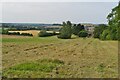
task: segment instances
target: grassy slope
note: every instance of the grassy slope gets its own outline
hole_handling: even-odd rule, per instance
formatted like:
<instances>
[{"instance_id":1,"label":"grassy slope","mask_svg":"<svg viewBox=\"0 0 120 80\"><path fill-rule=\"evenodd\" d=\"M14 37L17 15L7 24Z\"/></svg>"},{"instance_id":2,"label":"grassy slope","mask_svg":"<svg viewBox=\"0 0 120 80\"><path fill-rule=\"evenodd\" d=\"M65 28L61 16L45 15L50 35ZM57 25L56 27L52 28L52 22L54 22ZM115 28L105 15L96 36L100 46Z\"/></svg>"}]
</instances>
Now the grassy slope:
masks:
<instances>
[{"instance_id":1,"label":"grassy slope","mask_svg":"<svg viewBox=\"0 0 120 80\"><path fill-rule=\"evenodd\" d=\"M37 38L39 37L29 38L3 38L3 70L5 70L5 72L3 74L8 77L32 77L73 77L78 78L92 77L96 77L98 78L103 77L107 78L108 77L117 77L118 73L118 64L118 57L117 53L118 53L117 41L102 41L95 39L88 38L86 39L78 38L74 39L70 39L66 40L58 39L54 36L55 37ZM43 75L40 75L38 71L38 73L33 71L30 71L26 73L17 72L17 70L16 70L10 74L6 72L10 70L9 68L13 66L14 67L23 63L28 62L35 62L38 60L42 60L44 59L55 59L60 60L64 62L64 65L60 67L57 68L58 73L55 72L54 69L50 72ZM17 75L14 74L17 73Z\"/></svg>"},{"instance_id":2,"label":"grassy slope","mask_svg":"<svg viewBox=\"0 0 120 80\"><path fill-rule=\"evenodd\" d=\"M55 36L49 37L31 37L23 38L25 37L19 38L19 36L16 37L18 38L10 38L8 37L4 38L3 36L2 41L4 43L27 43L25 42L30 43L49 43L53 42L66 41L70 40L71 39L65 40L59 39Z\"/></svg>"}]
</instances>

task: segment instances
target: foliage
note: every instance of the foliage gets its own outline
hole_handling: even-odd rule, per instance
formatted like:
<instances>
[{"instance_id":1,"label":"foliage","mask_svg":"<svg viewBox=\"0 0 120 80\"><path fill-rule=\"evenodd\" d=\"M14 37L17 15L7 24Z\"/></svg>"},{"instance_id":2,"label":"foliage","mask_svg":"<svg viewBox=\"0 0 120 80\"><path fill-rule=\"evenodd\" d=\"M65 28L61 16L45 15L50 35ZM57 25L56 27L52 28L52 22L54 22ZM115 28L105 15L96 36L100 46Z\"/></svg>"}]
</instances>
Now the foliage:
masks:
<instances>
[{"instance_id":1,"label":"foliage","mask_svg":"<svg viewBox=\"0 0 120 80\"><path fill-rule=\"evenodd\" d=\"M26 36L34 36L32 34L28 33L21 33L20 35L20 32L8 32L8 35L13 35Z\"/></svg>"},{"instance_id":2,"label":"foliage","mask_svg":"<svg viewBox=\"0 0 120 80\"><path fill-rule=\"evenodd\" d=\"M73 32L73 34L78 35L78 33L82 30L84 30L84 25L78 24L74 24L72 28Z\"/></svg>"},{"instance_id":3,"label":"foliage","mask_svg":"<svg viewBox=\"0 0 120 80\"><path fill-rule=\"evenodd\" d=\"M107 36L109 40L110 38L110 36L108 36L109 32L109 30L105 29L107 30L104 30L100 36L100 39L105 40L106 38Z\"/></svg>"},{"instance_id":4,"label":"foliage","mask_svg":"<svg viewBox=\"0 0 120 80\"><path fill-rule=\"evenodd\" d=\"M119 33L120 27L120 14L119 16L120 12L120 2L119 5L112 9L111 13L107 16L108 22L108 26L102 25L101 27L99 24L99 27L96 27L94 33L94 38L98 38L102 40L120 40L120 31Z\"/></svg>"},{"instance_id":5,"label":"foliage","mask_svg":"<svg viewBox=\"0 0 120 80\"><path fill-rule=\"evenodd\" d=\"M19 35L28 36L34 36L32 34L28 33L22 33Z\"/></svg>"},{"instance_id":6,"label":"foliage","mask_svg":"<svg viewBox=\"0 0 120 80\"><path fill-rule=\"evenodd\" d=\"M44 30L41 30L38 34L39 37L43 37L52 36L56 34L54 33L49 33Z\"/></svg>"},{"instance_id":7,"label":"foliage","mask_svg":"<svg viewBox=\"0 0 120 80\"><path fill-rule=\"evenodd\" d=\"M8 33L9 29L6 29L2 28L2 34L10 35L14 35L25 36L34 36L32 34L28 33L21 33L20 35L20 32L9 32Z\"/></svg>"},{"instance_id":8,"label":"foliage","mask_svg":"<svg viewBox=\"0 0 120 80\"><path fill-rule=\"evenodd\" d=\"M59 33L58 33L54 31L53 30L53 35L59 35Z\"/></svg>"},{"instance_id":9,"label":"foliage","mask_svg":"<svg viewBox=\"0 0 120 80\"><path fill-rule=\"evenodd\" d=\"M87 37L88 34L87 31L83 30L79 32L78 35L80 37Z\"/></svg>"},{"instance_id":10,"label":"foliage","mask_svg":"<svg viewBox=\"0 0 120 80\"><path fill-rule=\"evenodd\" d=\"M72 35L72 23L69 21L65 22L67 23L63 22L63 26L60 31L60 35L58 35L58 38L65 39L70 39Z\"/></svg>"},{"instance_id":11,"label":"foliage","mask_svg":"<svg viewBox=\"0 0 120 80\"><path fill-rule=\"evenodd\" d=\"M20 35L20 33L18 32L10 32L12 33L8 32L8 35Z\"/></svg>"},{"instance_id":12,"label":"foliage","mask_svg":"<svg viewBox=\"0 0 120 80\"><path fill-rule=\"evenodd\" d=\"M108 26L107 30L104 31L107 31L108 31L106 35L104 35L105 33L105 32L102 33L103 36L104 34L103 38L104 36L104 39L114 40L116 40L120 39L119 37L120 37L119 35L118 37L119 32L119 30L118 32L120 25L119 27L120 21L119 23L120 19L119 17L120 17L119 15L120 11L120 2L119 5L112 9L112 12L107 16L109 27Z\"/></svg>"},{"instance_id":13,"label":"foliage","mask_svg":"<svg viewBox=\"0 0 120 80\"><path fill-rule=\"evenodd\" d=\"M96 26L93 33L94 33L94 38L100 38L100 36L102 33L108 26L104 24L100 24Z\"/></svg>"},{"instance_id":14,"label":"foliage","mask_svg":"<svg viewBox=\"0 0 120 80\"><path fill-rule=\"evenodd\" d=\"M2 27L2 32L0 33L4 34L8 34L8 30L3 28Z\"/></svg>"}]
</instances>

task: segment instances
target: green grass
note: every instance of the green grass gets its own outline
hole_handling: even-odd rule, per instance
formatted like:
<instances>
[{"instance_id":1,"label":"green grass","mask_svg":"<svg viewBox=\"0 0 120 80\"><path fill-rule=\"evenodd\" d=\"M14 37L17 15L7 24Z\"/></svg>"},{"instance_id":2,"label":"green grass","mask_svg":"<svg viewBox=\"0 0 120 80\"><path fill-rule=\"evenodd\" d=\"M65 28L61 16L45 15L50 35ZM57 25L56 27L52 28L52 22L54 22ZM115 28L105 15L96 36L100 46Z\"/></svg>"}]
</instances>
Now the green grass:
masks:
<instances>
[{"instance_id":1,"label":"green grass","mask_svg":"<svg viewBox=\"0 0 120 80\"><path fill-rule=\"evenodd\" d=\"M43 74L52 72L53 69L64 64L64 62L56 59L55 60L49 59L44 59L42 60L38 60L35 62L36 61L32 62L28 62L16 65L12 67L11 67L7 70L3 72L3 76L7 76L5 75L12 77L14 76L15 78L15 76L18 77L19 77L19 75L23 76L29 74L33 73L32 74L35 72L38 73L43 73Z\"/></svg>"},{"instance_id":2,"label":"green grass","mask_svg":"<svg viewBox=\"0 0 120 80\"><path fill-rule=\"evenodd\" d=\"M98 72L103 72L105 67L106 66L102 63L98 66L97 70L98 68Z\"/></svg>"},{"instance_id":3,"label":"green grass","mask_svg":"<svg viewBox=\"0 0 120 80\"><path fill-rule=\"evenodd\" d=\"M58 39L54 36L50 37L33 37L29 38L31 37L27 38L2 38L2 42L4 43L5 42L12 43L10 42L19 43L27 43L25 42L29 43L30 41L31 43L35 42L33 43L38 42L51 42L58 41Z\"/></svg>"},{"instance_id":4,"label":"green grass","mask_svg":"<svg viewBox=\"0 0 120 80\"><path fill-rule=\"evenodd\" d=\"M49 42L47 43L52 42L66 41L72 40L78 38L78 36L77 38L74 34L72 37L72 39L58 39L57 36L41 37L22 37L22 38L18 36L17 36L13 38L8 38L10 37L4 38L3 36L2 41L4 43L27 43L25 42L29 43L33 43L34 42L35 43L40 42L44 43L45 41L45 43Z\"/></svg>"},{"instance_id":5,"label":"green grass","mask_svg":"<svg viewBox=\"0 0 120 80\"><path fill-rule=\"evenodd\" d=\"M73 39L58 39L57 36L51 36L49 37L29 37L15 38L8 38L10 37L6 38L2 38L2 43L19 43L17 44L22 43L23 43L23 44L27 42L28 43L51 43L64 42L72 40Z\"/></svg>"}]
</instances>

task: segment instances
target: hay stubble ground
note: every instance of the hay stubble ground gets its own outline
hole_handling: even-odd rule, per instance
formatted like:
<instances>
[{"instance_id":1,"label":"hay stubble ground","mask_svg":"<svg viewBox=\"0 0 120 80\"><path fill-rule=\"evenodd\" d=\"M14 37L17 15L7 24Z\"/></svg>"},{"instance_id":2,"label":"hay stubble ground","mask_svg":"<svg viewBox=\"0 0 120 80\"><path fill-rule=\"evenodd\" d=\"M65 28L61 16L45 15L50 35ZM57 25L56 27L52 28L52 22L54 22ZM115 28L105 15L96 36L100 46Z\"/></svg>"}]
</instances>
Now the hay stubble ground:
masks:
<instances>
[{"instance_id":1,"label":"hay stubble ground","mask_svg":"<svg viewBox=\"0 0 120 80\"><path fill-rule=\"evenodd\" d=\"M27 37L23 38L10 38L3 36L3 42L2 47L3 55L2 53L3 71L3 75L7 77L27 77L38 78L42 77L57 78L99 78L103 77L104 78L117 78L118 74L118 42L116 41L101 41L97 39L90 38L82 39L83 38L67 39L68 40L57 39L56 36L43 38L35 37L31 38ZM13 67L27 62L35 62L39 60L45 60L43 59L53 60L57 60L65 62L63 63L65 64L56 67L49 72L35 71L25 71L21 73L20 70L17 74L17 70L11 71L10 73L7 71L10 71L12 66Z\"/></svg>"}]
</instances>

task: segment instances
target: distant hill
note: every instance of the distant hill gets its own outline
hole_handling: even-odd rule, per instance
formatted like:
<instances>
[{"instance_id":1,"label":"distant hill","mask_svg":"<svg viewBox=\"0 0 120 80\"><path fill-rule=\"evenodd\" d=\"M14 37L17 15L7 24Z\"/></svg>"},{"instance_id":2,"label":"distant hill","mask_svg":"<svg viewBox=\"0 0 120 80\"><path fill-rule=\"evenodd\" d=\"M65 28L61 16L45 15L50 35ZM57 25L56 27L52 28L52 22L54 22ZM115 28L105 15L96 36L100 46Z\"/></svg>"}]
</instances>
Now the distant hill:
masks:
<instances>
[{"instance_id":1,"label":"distant hill","mask_svg":"<svg viewBox=\"0 0 120 80\"><path fill-rule=\"evenodd\" d=\"M61 24L46 24L32 23L2 23L2 27L11 29L20 30L49 30L54 28L55 29L59 30L59 29L61 26Z\"/></svg>"},{"instance_id":2,"label":"distant hill","mask_svg":"<svg viewBox=\"0 0 120 80\"><path fill-rule=\"evenodd\" d=\"M88 23L80 23L85 26L93 27L97 24Z\"/></svg>"},{"instance_id":3,"label":"distant hill","mask_svg":"<svg viewBox=\"0 0 120 80\"><path fill-rule=\"evenodd\" d=\"M40 27L49 26L53 26L53 24L44 24L32 23L3 23L3 26L12 26L10 27L14 26L18 27L16 26L23 27Z\"/></svg>"}]
</instances>

